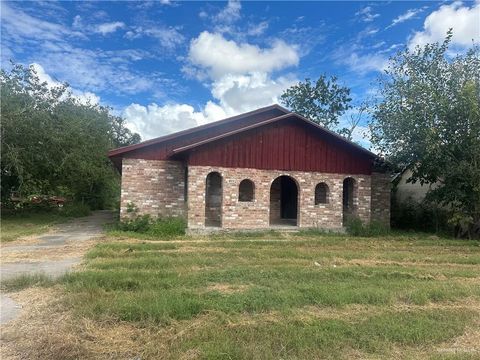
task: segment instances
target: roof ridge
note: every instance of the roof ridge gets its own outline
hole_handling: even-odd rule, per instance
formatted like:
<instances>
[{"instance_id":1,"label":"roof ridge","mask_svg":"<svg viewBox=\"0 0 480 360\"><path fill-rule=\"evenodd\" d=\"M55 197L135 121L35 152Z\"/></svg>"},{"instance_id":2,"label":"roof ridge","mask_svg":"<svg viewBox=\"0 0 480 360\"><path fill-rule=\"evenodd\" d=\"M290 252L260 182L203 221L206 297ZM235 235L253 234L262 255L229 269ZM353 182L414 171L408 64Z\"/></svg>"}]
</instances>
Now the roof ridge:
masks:
<instances>
[{"instance_id":1,"label":"roof ridge","mask_svg":"<svg viewBox=\"0 0 480 360\"><path fill-rule=\"evenodd\" d=\"M275 109L279 110L285 113L285 115L293 112L277 104L273 104L271 105L254 110L212 122L176 132L144 141L143 142L113 149L108 152L108 156L111 157L133 150L134 150L166 141L180 136L189 134L233 121L247 117L253 115Z\"/></svg>"}]
</instances>

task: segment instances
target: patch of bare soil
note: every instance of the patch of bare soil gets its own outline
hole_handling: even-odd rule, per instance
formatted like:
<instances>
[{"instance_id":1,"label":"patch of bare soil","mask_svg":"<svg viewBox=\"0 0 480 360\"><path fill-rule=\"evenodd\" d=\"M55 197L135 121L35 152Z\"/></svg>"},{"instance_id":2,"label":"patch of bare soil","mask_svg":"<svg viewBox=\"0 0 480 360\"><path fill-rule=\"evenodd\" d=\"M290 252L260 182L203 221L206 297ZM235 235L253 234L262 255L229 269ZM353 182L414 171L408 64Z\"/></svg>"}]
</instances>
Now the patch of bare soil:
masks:
<instances>
[{"instance_id":1,"label":"patch of bare soil","mask_svg":"<svg viewBox=\"0 0 480 360\"><path fill-rule=\"evenodd\" d=\"M208 286L203 290L207 292L214 291L215 291L219 292L223 294L230 294L235 293L242 292L249 288L251 286L247 285L237 285L227 284L217 283Z\"/></svg>"}]
</instances>

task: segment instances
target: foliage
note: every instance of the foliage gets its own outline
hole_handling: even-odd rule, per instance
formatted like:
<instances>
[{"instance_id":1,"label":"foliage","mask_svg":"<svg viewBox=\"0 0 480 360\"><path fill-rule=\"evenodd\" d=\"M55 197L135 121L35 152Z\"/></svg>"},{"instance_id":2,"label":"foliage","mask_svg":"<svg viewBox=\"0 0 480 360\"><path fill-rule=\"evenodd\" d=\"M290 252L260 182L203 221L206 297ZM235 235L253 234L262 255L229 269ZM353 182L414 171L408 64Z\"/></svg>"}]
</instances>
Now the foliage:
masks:
<instances>
[{"instance_id":1,"label":"foliage","mask_svg":"<svg viewBox=\"0 0 480 360\"><path fill-rule=\"evenodd\" d=\"M91 213L90 207L86 204L82 203L68 203L62 208L58 209L58 211L62 216L69 217L81 217L90 215Z\"/></svg>"},{"instance_id":2,"label":"foliage","mask_svg":"<svg viewBox=\"0 0 480 360\"><path fill-rule=\"evenodd\" d=\"M149 215L139 215L141 216L136 216L131 219L119 222L117 226L119 230L127 232L133 232L145 234L155 237L163 238L184 235L185 233L186 224L184 219L172 217L154 219Z\"/></svg>"},{"instance_id":3,"label":"foliage","mask_svg":"<svg viewBox=\"0 0 480 360\"><path fill-rule=\"evenodd\" d=\"M391 223L393 228L397 229L441 233L452 233L452 228L448 222L449 215L447 210L439 206L434 202L423 201L419 203L412 201L406 201L400 202L393 200L391 206Z\"/></svg>"},{"instance_id":4,"label":"foliage","mask_svg":"<svg viewBox=\"0 0 480 360\"><path fill-rule=\"evenodd\" d=\"M0 70L1 88L2 137L1 182L2 204L8 200L14 190L24 197L34 194L63 196L88 205L93 208L103 208L109 206L118 189L118 176L106 156L108 149L140 141L139 136L130 132L126 127L123 118L111 115L110 108L88 103L84 105L70 93L68 85L52 86L41 82L33 69L13 64L10 71Z\"/></svg>"},{"instance_id":5,"label":"foliage","mask_svg":"<svg viewBox=\"0 0 480 360\"><path fill-rule=\"evenodd\" d=\"M373 221L367 224L363 224L363 223L359 218L355 217L347 221L346 227L348 234L353 236L366 237L374 237L388 235L390 231L386 226L378 222Z\"/></svg>"},{"instance_id":6,"label":"foliage","mask_svg":"<svg viewBox=\"0 0 480 360\"><path fill-rule=\"evenodd\" d=\"M282 103L293 111L327 128L335 128L339 122L339 117L347 110L351 108L350 89L337 83L337 78L333 76L328 78L323 74L314 84L308 77L304 82L300 82L284 91L280 98Z\"/></svg>"},{"instance_id":7,"label":"foliage","mask_svg":"<svg viewBox=\"0 0 480 360\"><path fill-rule=\"evenodd\" d=\"M403 167L410 165L413 172L411 181L435 183L439 186L428 194L428 199L435 201L449 209L450 219L454 226L466 226L467 237L472 236L474 224L480 222L480 52L478 46L474 46L465 53L451 58L449 54L449 46L452 34L451 30L442 44L429 44L412 51L405 49L390 60L390 64L384 77L380 79L380 91L381 99L375 108L371 125L372 142L390 161Z\"/></svg>"}]
</instances>

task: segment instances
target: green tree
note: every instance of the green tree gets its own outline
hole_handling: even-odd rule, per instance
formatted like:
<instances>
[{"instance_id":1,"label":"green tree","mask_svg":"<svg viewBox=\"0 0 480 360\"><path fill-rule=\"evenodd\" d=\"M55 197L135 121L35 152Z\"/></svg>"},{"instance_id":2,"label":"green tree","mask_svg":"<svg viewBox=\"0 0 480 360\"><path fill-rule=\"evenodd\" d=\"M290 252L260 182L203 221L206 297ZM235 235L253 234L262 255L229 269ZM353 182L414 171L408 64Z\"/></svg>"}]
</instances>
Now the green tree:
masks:
<instances>
[{"instance_id":1,"label":"green tree","mask_svg":"<svg viewBox=\"0 0 480 360\"><path fill-rule=\"evenodd\" d=\"M390 161L401 166L411 166L413 173L411 181L436 183L440 186L427 195L450 211L451 221L457 228L463 228L468 236L472 236L480 219L480 65L479 47L474 46L465 53L454 57L449 56L448 50L452 35L451 30L443 43L430 44L411 50L405 49L392 58L385 74L380 80L380 100L374 110L371 124L372 142Z\"/></svg>"},{"instance_id":2,"label":"green tree","mask_svg":"<svg viewBox=\"0 0 480 360\"><path fill-rule=\"evenodd\" d=\"M339 124L339 117L351 108L350 88L339 85L335 76L328 78L323 74L314 84L308 77L304 82L300 82L284 91L280 98L282 104L288 107L293 111L329 129L335 130ZM344 131L343 134L349 134Z\"/></svg>"},{"instance_id":3,"label":"green tree","mask_svg":"<svg viewBox=\"0 0 480 360\"><path fill-rule=\"evenodd\" d=\"M109 149L140 141L140 137L125 128L124 119L110 114L110 109L99 105L80 103L70 92L67 84L52 87L41 82L33 69L14 64L10 71L0 71L2 125L1 130L1 181L2 201L8 199L12 191L18 191L25 197L33 194L52 195L65 195L76 201L81 201L88 204L93 208L101 208L111 201L118 186L118 176L106 156Z\"/></svg>"}]
</instances>

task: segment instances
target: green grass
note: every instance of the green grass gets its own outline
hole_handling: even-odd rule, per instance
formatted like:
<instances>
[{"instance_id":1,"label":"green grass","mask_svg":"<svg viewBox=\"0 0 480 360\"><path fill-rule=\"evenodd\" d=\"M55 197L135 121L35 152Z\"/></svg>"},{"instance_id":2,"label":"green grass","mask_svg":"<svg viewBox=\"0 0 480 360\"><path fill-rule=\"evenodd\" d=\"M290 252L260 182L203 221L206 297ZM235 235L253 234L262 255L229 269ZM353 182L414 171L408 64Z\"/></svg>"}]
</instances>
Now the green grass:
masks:
<instances>
[{"instance_id":1,"label":"green grass","mask_svg":"<svg viewBox=\"0 0 480 360\"><path fill-rule=\"evenodd\" d=\"M0 240L3 242L7 242L15 240L22 237L43 233L49 230L51 226L62 221L66 221L65 217L59 215L52 212L44 212L46 213L38 212L29 213L14 215L2 216L1 221L1 231Z\"/></svg>"},{"instance_id":2,"label":"green grass","mask_svg":"<svg viewBox=\"0 0 480 360\"><path fill-rule=\"evenodd\" d=\"M149 328L194 328L179 339L163 345L170 357L175 358L193 349L203 358L339 358L350 352L388 357L393 348L423 349L462 334L466 327L478 318L478 310L463 304L480 302L480 248L478 242L440 239L409 234L382 238L358 238L345 235L324 235L306 233L302 236L271 233L261 233L248 236L234 234L212 237L186 238L180 242L155 242L124 240L99 244L87 254L84 270L65 276L68 301L78 315L101 321L123 321ZM156 357L154 348L145 350L145 357ZM208 319L198 328L192 325L204 318ZM320 317L311 314L311 308L322 313Z\"/></svg>"},{"instance_id":3,"label":"green grass","mask_svg":"<svg viewBox=\"0 0 480 360\"><path fill-rule=\"evenodd\" d=\"M55 280L48 276L40 273L41 274L30 274L20 275L13 278L2 280L0 285L1 289L8 292L11 291L18 291L27 288L35 286L44 287L48 287L56 284L59 280Z\"/></svg>"}]
</instances>

